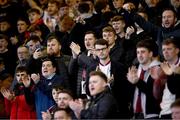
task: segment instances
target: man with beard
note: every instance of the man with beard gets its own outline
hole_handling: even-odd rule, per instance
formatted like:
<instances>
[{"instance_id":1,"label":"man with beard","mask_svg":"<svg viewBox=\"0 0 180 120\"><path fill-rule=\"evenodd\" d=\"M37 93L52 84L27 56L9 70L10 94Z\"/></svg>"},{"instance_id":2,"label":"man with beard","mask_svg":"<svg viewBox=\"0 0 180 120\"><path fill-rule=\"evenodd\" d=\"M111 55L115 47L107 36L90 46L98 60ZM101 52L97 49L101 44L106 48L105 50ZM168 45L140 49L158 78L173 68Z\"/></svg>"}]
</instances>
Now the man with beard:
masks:
<instances>
[{"instance_id":1,"label":"man with beard","mask_svg":"<svg viewBox=\"0 0 180 120\"><path fill-rule=\"evenodd\" d=\"M128 3L124 4L123 8L127 10L130 14L129 13L130 19L131 19L139 25L144 31L152 33L154 40L156 40L157 43L159 47L159 52L162 58L162 42L167 38L171 37L180 38L180 23L178 19L177 20L177 15L175 10L170 8L164 9L162 13L162 15L161 26L157 26L154 24L150 22L145 20L145 19L140 16L136 14L134 14L133 9L136 7L131 3ZM179 43L178 44L179 46Z\"/></svg>"},{"instance_id":2,"label":"man with beard","mask_svg":"<svg viewBox=\"0 0 180 120\"><path fill-rule=\"evenodd\" d=\"M61 50L61 45L57 37L53 35L49 36L49 37L47 41L47 52L48 56L54 59L57 65L57 72L58 74L63 76L65 80L68 80L67 66L70 58L69 56L62 55Z\"/></svg>"},{"instance_id":3,"label":"man with beard","mask_svg":"<svg viewBox=\"0 0 180 120\"><path fill-rule=\"evenodd\" d=\"M54 113L50 113L50 112L48 109L47 112L42 112L42 116L43 120L48 120L52 119L52 118L57 110L60 109L65 109L69 111L70 115L73 119L77 119L74 113L69 106L69 102L73 100L73 95L71 91L67 89L61 89L58 94L57 97L57 103L56 107L53 112Z\"/></svg>"}]
</instances>

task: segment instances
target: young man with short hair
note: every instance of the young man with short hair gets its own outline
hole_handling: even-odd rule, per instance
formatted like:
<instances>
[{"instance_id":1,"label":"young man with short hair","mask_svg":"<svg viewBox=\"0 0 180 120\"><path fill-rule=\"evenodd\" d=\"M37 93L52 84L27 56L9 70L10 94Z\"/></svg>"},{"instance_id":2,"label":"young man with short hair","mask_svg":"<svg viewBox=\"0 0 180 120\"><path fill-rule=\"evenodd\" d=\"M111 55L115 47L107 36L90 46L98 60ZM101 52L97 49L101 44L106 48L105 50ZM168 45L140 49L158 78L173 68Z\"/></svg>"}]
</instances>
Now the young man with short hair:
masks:
<instances>
[{"instance_id":1,"label":"young man with short hair","mask_svg":"<svg viewBox=\"0 0 180 120\"><path fill-rule=\"evenodd\" d=\"M10 113L10 119L36 119L35 103L34 94L32 90L33 90L33 82L30 77L30 75L27 68L23 66L20 66L16 68L16 75L17 83L14 88L13 91L9 91L11 90L5 88L1 88L1 92L2 94L6 99L6 107L7 113Z\"/></svg>"},{"instance_id":2,"label":"young man with short hair","mask_svg":"<svg viewBox=\"0 0 180 120\"><path fill-rule=\"evenodd\" d=\"M161 101L164 85L166 81L165 75L160 67L160 62L152 58L157 50L152 43L152 41L148 40L143 40L139 42L138 43L136 47L137 57L139 64L138 68L135 66L130 67L127 74L128 81L135 86L133 101L132 108L133 106L134 118L137 119L142 119L151 118L151 119L155 118L159 118L160 107L159 104Z\"/></svg>"}]
</instances>

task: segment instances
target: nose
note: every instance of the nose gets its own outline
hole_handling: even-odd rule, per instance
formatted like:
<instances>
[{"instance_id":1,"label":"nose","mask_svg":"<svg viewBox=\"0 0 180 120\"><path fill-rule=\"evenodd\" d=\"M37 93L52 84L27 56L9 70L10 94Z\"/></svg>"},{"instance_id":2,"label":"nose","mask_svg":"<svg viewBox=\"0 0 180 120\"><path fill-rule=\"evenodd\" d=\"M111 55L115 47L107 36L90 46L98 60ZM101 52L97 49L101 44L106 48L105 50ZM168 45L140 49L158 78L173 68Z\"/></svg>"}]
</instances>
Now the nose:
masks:
<instances>
[{"instance_id":1,"label":"nose","mask_svg":"<svg viewBox=\"0 0 180 120\"><path fill-rule=\"evenodd\" d=\"M20 74L19 79L22 80L22 76Z\"/></svg>"},{"instance_id":2,"label":"nose","mask_svg":"<svg viewBox=\"0 0 180 120\"><path fill-rule=\"evenodd\" d=\"M172 119L175 119L176 117L176 116L173 112L172 114Z\"/></svg>"}]
</instances>

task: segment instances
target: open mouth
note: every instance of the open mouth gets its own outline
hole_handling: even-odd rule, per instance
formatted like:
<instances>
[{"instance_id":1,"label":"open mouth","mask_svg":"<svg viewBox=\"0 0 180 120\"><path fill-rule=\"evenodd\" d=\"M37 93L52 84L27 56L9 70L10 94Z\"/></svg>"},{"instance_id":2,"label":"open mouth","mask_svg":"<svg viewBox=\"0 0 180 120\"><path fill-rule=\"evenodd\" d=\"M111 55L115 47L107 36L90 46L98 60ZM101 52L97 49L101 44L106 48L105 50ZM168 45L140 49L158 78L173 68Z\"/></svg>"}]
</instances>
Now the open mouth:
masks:
<instances>
[{"instance_id":1,"label":"open mouth","mask_svg":"<svg viewBox=\"0 0 180 120\"><path fill-rule=\"evenodd\" d=\"M47 73L49 71L45 70L44 69L43 73Z\"/></svg>"},{"instance_id":2,"label":"open mouth","mask_svg":"<svg viewBox=\"0 0 180 120\"><path fill-rule=\"evenodd\" d=\"M95 89L96 88L92 87L91 86L90 91L94 91Z\"/></svg>"},{"instance_id":3,"label":"open mouth","mask_svg":"<svg viewBox=\"0 0 180 120\"><path fill-rule=\"evenodd\" d=\"M165 22L166 27L168 24L169 26L169 22Z\"/></svg>"}]
</instances>

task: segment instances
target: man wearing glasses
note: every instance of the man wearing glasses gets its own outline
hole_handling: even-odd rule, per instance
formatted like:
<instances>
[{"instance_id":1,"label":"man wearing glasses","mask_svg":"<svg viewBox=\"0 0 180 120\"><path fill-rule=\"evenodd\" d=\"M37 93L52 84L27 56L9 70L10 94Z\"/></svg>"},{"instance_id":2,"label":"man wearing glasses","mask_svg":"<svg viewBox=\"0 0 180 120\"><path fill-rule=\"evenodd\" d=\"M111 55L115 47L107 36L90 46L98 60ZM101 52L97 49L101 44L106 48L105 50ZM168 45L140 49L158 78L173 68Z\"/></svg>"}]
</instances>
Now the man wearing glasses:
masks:
<instances>
[{"instance_id":1,"label":"man wearing glasses","mask_svg":"<svg viewBox=\"0 0 180 120\"><path fill-rule=\"evenodd\" d=\"M118 105L120 109L120 117L125 119L130 117L128 106L129 106L131 91L131 87L126 78L126 70L124 66L120 63L116 61L111 60L109 53L109 45L107 41L103 39L98 39L95 43L95 48L96 54L99 60L99 62L96 66L92 67L91 68L89 72L90 72L96 69L98 72L98 70L102 72L106 75L108 79L109 87L118 103ZM124 92L125 91L127 92Z\"/></svg>"}]
</instances>

